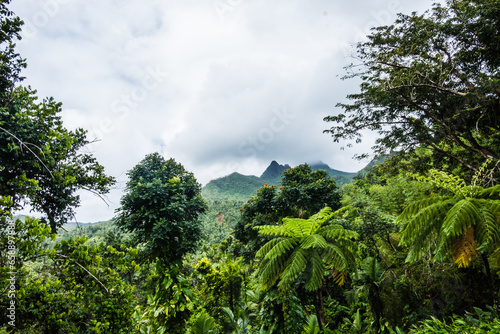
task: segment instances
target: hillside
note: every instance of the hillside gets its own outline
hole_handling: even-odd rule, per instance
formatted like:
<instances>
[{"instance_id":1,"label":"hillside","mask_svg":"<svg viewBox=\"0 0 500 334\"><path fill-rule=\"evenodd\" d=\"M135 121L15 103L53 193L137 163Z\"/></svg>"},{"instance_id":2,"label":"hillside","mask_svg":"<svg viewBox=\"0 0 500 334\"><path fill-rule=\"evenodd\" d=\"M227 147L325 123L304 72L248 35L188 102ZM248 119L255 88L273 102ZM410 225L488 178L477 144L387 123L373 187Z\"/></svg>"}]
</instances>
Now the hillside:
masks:
<instances>
[{"instance_id":1,"label":"hillside","mask_svg":"<svg viewBox=\"0 0 500 334\"><path fill-rule=\"evenodd\" d=\"M203 187L202 194L206 199L227 199L245 201L255 194L256 190L261 187L266 183L275 185L280 181L282 172L291 167L288 164L282 165L273 160L260 177L249 175L243 175L236 172L226 176L211 181ZM322 161L310 164L313 170L322 169L328 172L329 175L335 179L339 187L346 183L349 183L357 173L345 172L333 169Z\"/></svg>"}]
</instances>

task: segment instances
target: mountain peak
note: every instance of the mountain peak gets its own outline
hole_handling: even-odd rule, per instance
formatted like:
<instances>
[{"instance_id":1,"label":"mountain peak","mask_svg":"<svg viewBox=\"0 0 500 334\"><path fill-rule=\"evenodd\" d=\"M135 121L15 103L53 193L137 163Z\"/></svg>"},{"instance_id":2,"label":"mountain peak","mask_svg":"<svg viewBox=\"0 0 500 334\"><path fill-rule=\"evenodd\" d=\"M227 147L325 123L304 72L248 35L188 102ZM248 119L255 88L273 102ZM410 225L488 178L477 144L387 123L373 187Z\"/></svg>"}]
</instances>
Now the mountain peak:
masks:
<instances>
[{"instance_id":1,"label":"mountain peak","mask_svg":"<svg viewBox=\"0 0 500 334\"><path fill-rule=\"evenodd\" d=\"M260 177L261 179L266 180L270 180L268 181L274 180L280 177L281 173L287 169L291 168L288 164L282 165L281 165L277 162L274 159L271 163Z\"/></svg>"}]
</instances>

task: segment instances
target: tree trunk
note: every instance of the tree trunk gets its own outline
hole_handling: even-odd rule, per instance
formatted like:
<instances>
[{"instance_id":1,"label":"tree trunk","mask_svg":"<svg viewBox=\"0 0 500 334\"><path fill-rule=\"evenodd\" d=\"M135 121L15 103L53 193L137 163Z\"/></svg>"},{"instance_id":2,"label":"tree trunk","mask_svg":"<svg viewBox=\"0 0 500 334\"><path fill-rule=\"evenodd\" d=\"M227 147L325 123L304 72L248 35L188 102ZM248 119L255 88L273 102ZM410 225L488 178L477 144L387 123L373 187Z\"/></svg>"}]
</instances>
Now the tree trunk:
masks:
<instances>
[{"instance_id":1,"label":"tree trunk","mask_svg":"<svg viewBox=\"0 0 500 334\"><path fill-rule=\"evenodd\" d=\"M318 296L318 300L316 304L316 314L318 321L320 331L324 330L323 329L323 325L325 321L324 316L324 304L322 292L322 288L320 288L319 291Z\"/></svg>"},{"instance_id":2,"label":"tree trunk","mask_svg":"<svg viewBox=\"0 0 500 334\"><path fill-rule=\"evenodd\" d=\"M481 256L485 266L485 269L489 283L493 299L494 306L498 317L500 314L500 310L498 298L498 291L493 277L491 274L491 272L487 255L483 254L481 254Z\"/></svg>"}]
</instances>

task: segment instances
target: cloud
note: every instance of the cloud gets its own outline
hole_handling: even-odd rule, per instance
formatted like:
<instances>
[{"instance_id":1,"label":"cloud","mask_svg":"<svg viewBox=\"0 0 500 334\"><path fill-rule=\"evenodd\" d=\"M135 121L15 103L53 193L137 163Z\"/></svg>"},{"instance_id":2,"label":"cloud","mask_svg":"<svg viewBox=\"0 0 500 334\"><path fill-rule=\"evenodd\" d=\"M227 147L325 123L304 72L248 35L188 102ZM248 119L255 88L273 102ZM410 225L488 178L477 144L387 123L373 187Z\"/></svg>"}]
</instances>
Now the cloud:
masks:
<instances>
[{"instance_id":1,"label":"cloud","mask_svg":"<svg viewBox=\"0 0 500 334\"><path fill-rule=\"evenodd\" d=\"M26 83L37 89L41 97L52 96L64 105L63 119L69 128L82 127L88 130L90 138L101 140L88 148L105 167L108 173L118 178L119 183L109 196L112 206L108 207L89 195L84 196L76 218L83 221L111 219L127 180L126 173L147 154L157 151L182 163L203 183L236 171L246 174L260 175L272 160L292 164L321 160L340 170L355 171L365 166L351 159L354 153L367 151L375 138L367 133L367 141L353 149L342 151L323 130L330 126L322 120L325 116L339 112L335 105L357 90L358 81L340 81L356 42L362 40L373 26L388 24L396 19L396 12L429 9L432 1L424 0L405 2L398 0L357 1L352 3L325 1L279 1L217 0L196 1L80 0L27 0L12 3L11 8L27 23L18 50L27 60Z\"/></svg>"}]
</instances>

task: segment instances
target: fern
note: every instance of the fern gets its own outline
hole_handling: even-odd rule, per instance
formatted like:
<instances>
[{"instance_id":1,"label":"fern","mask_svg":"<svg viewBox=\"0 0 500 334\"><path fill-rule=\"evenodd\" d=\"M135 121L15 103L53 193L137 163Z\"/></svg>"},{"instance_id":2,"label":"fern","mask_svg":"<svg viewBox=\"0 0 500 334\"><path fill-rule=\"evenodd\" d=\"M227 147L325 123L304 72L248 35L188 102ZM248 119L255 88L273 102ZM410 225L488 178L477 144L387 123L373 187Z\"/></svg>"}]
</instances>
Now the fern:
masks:
<instances>
[{"instance_id":1,"label":"fern","mask_svg":"<svg viewBox=\"0 0 500 334\"><path fill-rule=\"evenodd\" d=\"M358 234L352 231L346 230L341 225L325 225L334 214L330 208L326 207L308 219L292 218L284 218L280 226L261 226L255 227L259 234L276 237L260 248L255 257L262 258L258 272L264 287L269 288L279 280L278 287L282 289L287 289L296 282L299 276L304 275L306 289L310 291L317 291L322 285L326 266L340 275L334 279L339 284L343 284L347 274L347 270L355 264L354 255L357 245L352 239L358 238Z\"/></svg>"}]
</instances>

